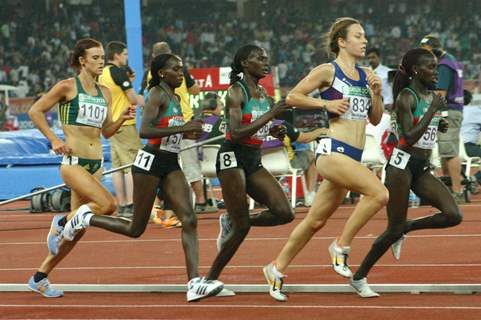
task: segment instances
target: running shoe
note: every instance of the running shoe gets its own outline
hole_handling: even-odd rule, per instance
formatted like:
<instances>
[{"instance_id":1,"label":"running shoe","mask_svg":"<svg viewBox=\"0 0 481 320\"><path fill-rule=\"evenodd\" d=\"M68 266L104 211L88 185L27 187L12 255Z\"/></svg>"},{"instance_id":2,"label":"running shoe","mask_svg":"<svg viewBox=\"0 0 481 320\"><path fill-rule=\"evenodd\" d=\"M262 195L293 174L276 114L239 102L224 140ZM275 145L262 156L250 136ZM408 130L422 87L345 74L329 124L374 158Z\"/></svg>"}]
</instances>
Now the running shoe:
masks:
<instances>
[{"instance_id":1,"label":"running shoe","mask_svg":"<svg viewBox=\"0 0 481 320\"><path fill-rule=\"evenodd\" d=\"M28 289L35 292L39 293L45 297L50 298L54 298L61 297L64 295L63 291L52 288L47 278L45 278L37 282L34 281L34 277L33 276L29 278L28 285Z\"/></svg>"},{"instance_id":2,"label":"running shoe","mask_svg":"<svg viewBox=\"0 0 481 320\"><path fill-rule=\"evenodd\" d=\"M64 238L69 241L72 241L78 233L80 231L86 228L87 226L84 220L85 215L91 212L89 207L85 205L81 205L77 210L75 214L66 224L64 228L63 235Z\"/></svg>"},{"instance_id":3,"label":"running shoe","mask_svg":"<svg viewBox=\"0 0 481 320\"><path fill-rule=\"evenodd\" d=\"M263 267L263 272L266 280L269 286L269 293L271 297L278 301L284 302L288 300L288 296L282 292L283 280L286 276L284 275L280 276L278 271L274 270L274 265L271 263Z\"/></svg>"},{"instance_id":4,"label":"running shoe","mask_svg":"<svg viewBox=\"0 0 481 320\"><path fill-rule=\"evenodd\" d=\"M230 225L229 215L226 213L224 213L219 216L219 232L216 243L218 252L220 251L225 241L225 239L230 232L232 228L231 223Z\"/></svg>"},{"instance_id":5,"label":"running shoe","mask_svg":"<svg viewBox=\"0 0 481 320\"><path fill-rule=\"evenodd\" d=\"M171 216L170 218L163 219L161 222L162 227L169 229L170 228L182 227L182 224L180 220L175 216Z\"/></svg>"},{"instance_id":6,"label":"running shoe","mask_svg":"<svg viewBox=\"0 0 481 320\"><path fill-rule=\"evenodd\" d=\"M399 260L401 255L401 248L406 236L404 235L391 245L391 250L393 255L396 260Z\"/></svg>"},{"instance_id":7,"label":"running shoe","mask_svg":"<svg viewBox=\"0 0 481 320\"><path fill-rule=\"evenodd\" d=\"M360 297L365 298L379 297L379 294L372 290L369 286L367 282L367 278L365 277L359 280L350 279L350 284L352 288L354 288Z\"/></svg>"},{"instance_id":8,"label":"running shoe","mask_svg":"<svg viewBox=\"0 0 481 320\"><path fill-rule=\"evenodd\" d=\"M224 288L215 296L218 297L229 297L234 296L236 295L234 291L226 288Z\"/></svg>"},{"instance_id":9,"label":"running shoe","mask_svg":"<svg viewBox=\"0 0 481 320\"><path fill-rule=\"evenodd\" d=\"M58 254L59 244L59 242L62 238L62 233L64 229L64 226L59 225L59 221L65 216L61 214L59 214L54 216L52 220L50 229L47 237L47 241L48 249L51 254L55 256Z\"/></svg>"},{"instance_id":10,"label":"running shoe","mask_svg":"<svg viewBox=\"0 0 481 320\"><path fill-rule=\"evenodd\" d=\"M190 302L198 301L198 300L212 296L214 296L221 292L223 288L223 283L217 280L207 280L204 278L197 277L190 280L187 285L188 288L187 293L187 301Z\"/></svg>"},{"instance_id":11,"label":"running shoe","mask_svg":"<svg viewBox=\"0 0 481 320\"><path fill-rule=\"evenodd\" d=\"M329 247L328 250L331 257L332 264L334 271L344 277L348 278L352 278L352 273L347 262L349 253L350 251L350 247L342 247L342 248L337 245L337 240L334 240Z\"/></svg>"}]
</instances>

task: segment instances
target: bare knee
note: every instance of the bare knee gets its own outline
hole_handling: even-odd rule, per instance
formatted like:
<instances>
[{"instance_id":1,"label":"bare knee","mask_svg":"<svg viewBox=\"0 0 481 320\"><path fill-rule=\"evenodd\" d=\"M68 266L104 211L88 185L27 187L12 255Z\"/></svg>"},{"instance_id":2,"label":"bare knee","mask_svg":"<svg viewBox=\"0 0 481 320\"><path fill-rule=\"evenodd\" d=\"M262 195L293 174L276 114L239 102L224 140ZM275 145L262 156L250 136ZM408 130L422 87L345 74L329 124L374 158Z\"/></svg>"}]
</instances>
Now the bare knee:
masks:
<instances>
[{"instance_id":1,"label":"bare knee","mask_svg":"<svg viewBox=\"0 0 481 320\"><path fill-rule=\"evenodd\" d=\"M101 215L111 215L115 212L117 208L115 202L113 198L109 198L111 199L106 199L100 203L98 204L98 208L95 213Z\"/></svg>"},{"instance_id":2,"label":"bare knee","mask_svg":"<svg viewBox=\"0 0 481 320\"><path fill-rule=\"evenodd\" d=\"M134 228L130 231L129 236L133 238L138 238L145 232L145 228L140 228L136 227L138 228Z\"/></svg>"},{"instance_id":3,"label":"bare knee","mask_svg":"<svg viewBox=\"0 0 481 320\"><path fill-rule=\"evenodd\" d=\"M288 205L279 205L272 208L271 207L271 211L278 217L279 217L279 224L286 224L291 222L294 220L295 216L293 209Z\"/></svg>"},{"instance_id":4,"label":"bare knee","mask_svg":"<svg viewBox=\"0 0 481 320\"><path fill-rule=\"evenodd\" d=\"M197 218L195 214L192 210L190 210L183 213L181 221L182 223L182 228L185 230L195 230L197 227Z\"/></svg>"},{"instance_id":5,"label":"bare knee","mask_svg":"<svg viewBox=\"0 0 481 320\"><path fill-rule=\"evenodd\" d=\"M448 213L448 220L449 226L454 226L458 225L462 222L463 218L463 217L462 213L458 210L455 210L455 211Z\"/></svg>"},{"instance_id":6,"label":"bare knee","mask_svg":"<svg viewBox=\"0 0 481 320\"><path fill-rule=\"evenodd\" d=\"M311 231L311 233L314 233L318 231L323 228L327 221L323 219L308 219L310 220L306 220L306 223L309 228Z\"/></svg>"},{"instance_id":7,"label":"bare knee","mask_svg":"<svg viewBox=\"0 0 481 320\"><path fill-rule=\"evenodd\" d=\"M373 194L371 196L373 200L374 201L381 207L382 207L386 206L389 200L389 192L387 188L383 185L382 186L382 187L375 190Z\"/></svg>"}]
</instances>

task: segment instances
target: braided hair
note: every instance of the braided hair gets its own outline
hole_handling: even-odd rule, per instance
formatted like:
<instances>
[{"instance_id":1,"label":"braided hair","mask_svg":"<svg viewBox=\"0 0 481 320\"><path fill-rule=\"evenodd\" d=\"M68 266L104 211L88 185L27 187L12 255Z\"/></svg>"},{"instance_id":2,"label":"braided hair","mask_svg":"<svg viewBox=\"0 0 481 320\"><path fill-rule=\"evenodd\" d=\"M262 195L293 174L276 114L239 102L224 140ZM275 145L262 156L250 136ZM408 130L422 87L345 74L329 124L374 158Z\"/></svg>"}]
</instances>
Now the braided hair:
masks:
<instances>
[{"instance_id":1,"label":"braided hair","mask_svg":"<svg viewBox=\"0 0 481 320\"><path fill-rule=\"evenodd\" d=\"M410 82L414 75L413 67L420 64L420 58L424 56L435 56L430 51L422 48L415 48L408 51L403 57L400 65L395 75L393 83L393 98L396 102L397 97L402 90L409 85Z\"/></svg>"},{"instance_id":2,"label":"braided hair","mask_svg":"<svg viewBox=\"0 0 481 320\"><path fill-rule=\"evenodd\" d=\"M242 46L242 47L238 49L231 64L231 71L229 75L231 85L236 82L240 80L241 80L241 76L239 74L243 72L242 61L243 61L247 60L250 55L253 51L262 50L262 48L258 46L250 44L248 45Z\"/></svg>"},{"instance_id":3,"label":"braided hair","mask_svg":"<svg viewBox=\"0 0 481 320\"><path fill-rule=\"evenodd\" d=\"M160 70L166 67L167 64L170 59L181 59L177 56L172 54L161 54L157 56L152 60L150 70L152 78L150 79L148 87L149 90L154 87L160 84L160 78L158 72Z\"/></svg>"}]
</instances>

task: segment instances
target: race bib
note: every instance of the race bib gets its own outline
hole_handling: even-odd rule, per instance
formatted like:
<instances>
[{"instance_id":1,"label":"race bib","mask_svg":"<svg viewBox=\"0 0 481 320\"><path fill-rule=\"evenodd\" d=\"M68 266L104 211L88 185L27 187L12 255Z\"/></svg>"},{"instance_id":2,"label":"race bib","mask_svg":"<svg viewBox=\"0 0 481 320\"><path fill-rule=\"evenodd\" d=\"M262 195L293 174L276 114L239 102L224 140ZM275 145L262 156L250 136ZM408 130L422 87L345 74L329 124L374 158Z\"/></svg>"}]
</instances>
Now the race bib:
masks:
<instances>
[{"instance_id":1,"label":"race bib","mask_svg":"<svg viewBox=\"0 0 481 320\"><path fill-rule=\"evenodd\" d=\"M351 120L366 120L368 117L368 112L371 106L371 98L362 96L348 95L343 95L343 97L349 99L349 110L342 115L341 114L341 118Z\"/></svg>"},{"instance_id":2,"label":"race bib","mask_svg":"<svg viewBox=\"0 0 481 320\"><path fill-rule=\"evenodd\" d=\"M138 152L136 157L133 163L133 166L137 167L146 171L150 171L153 162L155 157L154 155L141 149Z\"/></svg>"},{"instance_id":3,"label":"race bib","mask_svg":"<svg viewBox=\"0 0 481 320\"><path fill-rule=\"evenodd\" d=\"M94 97L81 93L78 96L79 109L76 122L82 124L95 127L100 128L102 127L103 123L107 116L107 107L103 98L98 97Z\"/></svg>"},{"instance_id":4,"label":"race bib","mask_svg":"<svg viewBox=\"0 0 481 320\"><path fill-rule=\"evenodd\" d=\"M255 133L254 137L259 140L265 140L269 134L269 132L272 126L272 121L270 121L266 124Z\"/></svg>"},{"instance_id":5,"label":"race bib","mask_svg":"<svg viewBox=\"0 0 481 320\"><path fill-rule=\"evenodd\" d=\"M162 137L159 149L166 151L175 153L179 153L180 151L180 144L184 135L181 133L176 133L178 134L169 135L169 136ZM181 126L185 124L186 123L182 120L184 119L174 118L170 118L172 119L169 119L168 127Z\"/></svg>"},{"instance_id":6,"label":"race bib","mask_svg":"<svg viewBox=\"0 0 481 320\"><path fill-rule=\"evenodd\" d=\"M226 133L226 129L227 125L225 121L222 121L219 126L219 130L220 132L225 134Z\"/></svg>"},{"instance_id":7,"label":"race bib","mask_svg":"<svg viewBox=\"0 0 481 320\"><path fill-rule=\"evenodd\" d=\"M435 145L437 140L437 136L438 126L436 125L430 125L428 127L423 135L413 146L418 148L427 149L433 149Z\"/></svg>"},{"instance_id":8,"label":"race bib","mask_svg":"<svg viewBox=\"0 0 481 320\"><path fill-rule=\"evenodd\" d=\"M180 152L180 144L182 140L183 134L181 133L177 133L179 134L175 134L164 137L161 139L161 143L159 147L159 149L164 150L169 152L178 153Z\"/></svg>"},{"instance_id":9,"label":"race bib","mask_svg":"<svg viewBox=\"0 0 481 320\"><path fill-rule=\"evenodd\" d=\"M224 152L220 153L219 157L220 165L220 169L222 170L226 169L233 168L237 167L237 161L235 155L236 154L232 151L228 151L230 152Z\"/></svg>"},{"instance_id":10,"label":"race bib","mask_svg":"<svg viewBox=\"0 0 481 320\"><path fill-rule=\"evenodd\" d=\"M203 131L208 133L212 132L213 128L213 125L208 123L203 123L202 125L202 129Z\"/></svg>"},{"instance_id":11,"label":"race bib","mask_svg":"<svg viewBox=\"0 0 481 320\"><path fill-rule=\"evenodd\" d=\"M325 138L320 140L316 150L316 154L326 155L330 155L331 154L332 142L331 138Z\"/></svg>"},{"instance_id":12,"label":"race bib","mask_svg":"<svg viewBox=\"0 0 481 320\"><path fill-rule=\"evenodd\" d=\"M409 160L411 155L408 153L404 151L394 147L392 155L390 159L389 164L397 168L401 169L405 169Z\"/></svg>"}]
</instances>

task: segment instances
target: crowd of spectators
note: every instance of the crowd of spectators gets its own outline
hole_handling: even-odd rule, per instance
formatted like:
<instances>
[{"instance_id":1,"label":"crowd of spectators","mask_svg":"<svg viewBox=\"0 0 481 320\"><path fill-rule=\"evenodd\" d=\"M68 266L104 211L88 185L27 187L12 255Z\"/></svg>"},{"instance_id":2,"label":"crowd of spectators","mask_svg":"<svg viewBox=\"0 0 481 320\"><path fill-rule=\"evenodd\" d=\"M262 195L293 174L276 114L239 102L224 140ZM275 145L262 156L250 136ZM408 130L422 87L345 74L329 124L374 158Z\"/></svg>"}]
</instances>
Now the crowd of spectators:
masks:
<instances>
[{"instance_id":1,"label":"crowd of spectators","mask_svg":"<svg viewBox=\"0 0 481 320\"><path fill-rule=\"evenodd\" d=\"M434 33L439 36L446 50L465 64L465 79L478 79L481 72L481 2L477 0L465 0L462 5L453 0L426 0L422 2L411 0L388 1L380 0L358 1L336 0L301 0L293 2L288 0L267 0L244 3L243 17L236 3L231 1L199 0L143 0L142 14L144 51L147 64L150 53L148 48L156 41L167 41L176 53L183 57L190 67L229 66L236 49L242 44L253 42L267 49L271 57L272 64L278 67L280 86L291 87L314 66L328 60L324 50L322 37L334 19L340 16L353 16L363 23L369 42L368 46L380 48L384 65L397 65L402 54L412 46L416 46L425 34ZM105 43L114 40L126 41L123 14L123 0L107 1L96 0L84 1L89 5L81 5L82 1L51 0L48 9L44 1L25 1L5 0L0 5L0 82L21 87L20 93L31 96L43 91L60 79L70 76L74 72L68 66L69 50L79 38L91 36Z\"/></svg>"}]
</instances>

